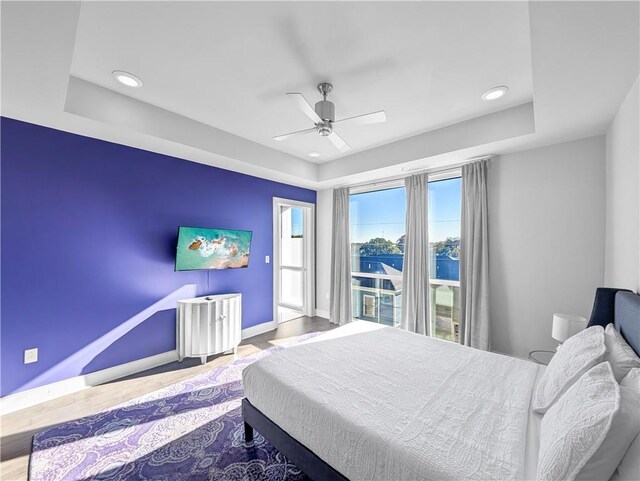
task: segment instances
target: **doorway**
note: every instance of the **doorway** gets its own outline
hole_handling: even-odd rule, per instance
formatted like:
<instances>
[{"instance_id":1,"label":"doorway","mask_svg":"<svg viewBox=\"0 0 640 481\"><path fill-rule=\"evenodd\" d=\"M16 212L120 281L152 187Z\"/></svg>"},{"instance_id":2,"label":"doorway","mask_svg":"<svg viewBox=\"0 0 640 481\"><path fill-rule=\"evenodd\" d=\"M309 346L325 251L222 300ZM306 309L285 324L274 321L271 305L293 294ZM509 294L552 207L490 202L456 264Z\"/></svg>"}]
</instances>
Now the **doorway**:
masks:
<instances>
[{"instance_id":1,"label":"doorway","mask_svg":"<svg viewBox=\"0 0 640 481\"><path fill-rule=\"evenodd\" d=\"M274 255L273 263L274 277L274 318L279 324L302 316L314 316L315 284L314 262L315 230L315 204L279 198L273 198L273 209Z\"/></svg>"}]
</instances>

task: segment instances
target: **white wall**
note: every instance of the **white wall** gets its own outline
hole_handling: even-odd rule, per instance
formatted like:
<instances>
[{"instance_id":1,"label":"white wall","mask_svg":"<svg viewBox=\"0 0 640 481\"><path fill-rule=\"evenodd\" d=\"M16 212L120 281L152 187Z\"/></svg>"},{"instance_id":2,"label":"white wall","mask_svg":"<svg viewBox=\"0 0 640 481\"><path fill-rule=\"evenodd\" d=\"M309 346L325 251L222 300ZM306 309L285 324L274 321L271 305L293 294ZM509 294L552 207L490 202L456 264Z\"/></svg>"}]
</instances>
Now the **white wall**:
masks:
<instances>
[{"instance_id":1,"label":"white wall","mask_svg":"<svg viewBox=\"0 0 640 481\"><path fill-rule=\"evenodd\" d=\"M329 306L330 279L331 263L332 214L333 190L331 189L317 191L316 210L316 242L317 246L316 251L316 315L328 318Z\"/></svg>"},{"instance_id":2,"label":"white wall","mask_svg":"<svg viewBox=\"0 0 640 481\"><path fill-rule=\"evenodd\" d=\"M604 281L606 286L628 288L640 293L640 114L640 78L638 78L626 97L606 134L606 231L605 254L605 272Z\"/></svg>"},{"instance_id":3,"label":"white wall","mask_svg":"<svg viewBox=\"0 0 640 481\"><path fill-rule=\"evenodd\" d=\"M493 160L489 172L490 271L491 283L491 341L493 350L524 357L533 349L551 349L556 346L551 337L552 313L557 312L575 313L587 318L591 311L595 288L602 285L604 268L605 182L605 138L600 136L502 156Z\"/></svg>"},{"instance_id":4,"label":"white wall","mask_svg":"<svg viewBox=\"0 0 640 481\"><path fill-rule=\"evenodd\" d=\"M605 192L605 138L600 136L502 156L492 160L489 172L492 350L525 357L533 349L553 349L556 345L550 335L553 312L567 312L589 317L596 287L603 286L604 260ZM317 310L329 311L329 301L330 269L332 190L318 191L317 203Z\"/></svg>"}]
</instances>

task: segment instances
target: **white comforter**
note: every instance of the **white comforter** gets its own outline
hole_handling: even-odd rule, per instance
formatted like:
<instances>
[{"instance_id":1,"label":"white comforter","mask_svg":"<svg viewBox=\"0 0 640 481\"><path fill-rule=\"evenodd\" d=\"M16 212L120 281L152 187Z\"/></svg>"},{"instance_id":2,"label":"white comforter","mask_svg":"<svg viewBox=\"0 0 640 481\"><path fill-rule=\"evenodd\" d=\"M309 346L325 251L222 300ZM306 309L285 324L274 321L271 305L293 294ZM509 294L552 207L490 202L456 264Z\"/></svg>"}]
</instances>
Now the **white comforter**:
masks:
<instances>
[{"instance_id":1,"label":"white comforter","mask_svg":"<svg viewBox=\"0 0 640 481\"><path fill-rule=\"evenodd\" d=\"M538 367L529 362L473 349L361 321L349 324L311 342L292 347L257 361L243 371L245 393L250 402L287 432L350 480L519 480L523 479L525 443L531 393Z\"/></svg>"}]
</instances>

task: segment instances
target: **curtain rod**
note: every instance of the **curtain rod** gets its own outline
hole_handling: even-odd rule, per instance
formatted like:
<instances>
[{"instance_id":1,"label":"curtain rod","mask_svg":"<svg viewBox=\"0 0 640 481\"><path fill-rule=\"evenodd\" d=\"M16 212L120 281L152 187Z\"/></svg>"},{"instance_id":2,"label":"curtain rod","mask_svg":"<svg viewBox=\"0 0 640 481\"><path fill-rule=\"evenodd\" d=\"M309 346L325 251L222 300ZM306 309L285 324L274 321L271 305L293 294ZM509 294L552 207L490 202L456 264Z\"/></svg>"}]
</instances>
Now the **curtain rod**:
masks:
<instances>
[{"instance_id":1,"label":"curtain rod","mask_svg":"<svg viewBox=\"0 0 640 481\"><path fill-rule=\"evenodd\" d=\"M413 170L409 170L402 174L391 177L384 178L376 181L350 185L341 187L348 187L351 189L358 189L368 187L382 186L383 185L397 182L410 176L425 173L432 174L443 173L455 170L466 164L482 160L488 160L494 157L493 153L488 155L469 159L445 166L430 168L417 168Z\"/></svg>"}]
</instances>

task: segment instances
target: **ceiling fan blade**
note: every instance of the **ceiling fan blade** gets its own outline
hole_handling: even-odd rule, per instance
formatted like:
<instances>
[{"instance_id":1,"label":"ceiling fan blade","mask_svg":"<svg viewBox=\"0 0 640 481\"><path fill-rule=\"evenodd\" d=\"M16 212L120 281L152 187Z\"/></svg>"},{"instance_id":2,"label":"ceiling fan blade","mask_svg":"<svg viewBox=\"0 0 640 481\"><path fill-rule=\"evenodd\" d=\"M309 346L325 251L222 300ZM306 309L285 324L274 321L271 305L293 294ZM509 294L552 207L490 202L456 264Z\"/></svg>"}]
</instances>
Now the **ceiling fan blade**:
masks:
<instances>
[{"instance_id":1,"label":"ceiling fan blade","mask_svg":"<svg viewBox=\"0 0 640 481\"><path fill-rule=\"evenodd\" d=\"M274 137L272 138L277 141L281 141L297 135L309 133L314 132L316 132L316 128L314 126L313 128L307 129L286 134Z\"/></svg>"},{"instance_id":2,"label":"ceiling fan blade","mask_svg":"<svg viewBox=\"0 0 640 481\"><path fill-rule=\"evenodd\" d=\"M294 101L298 108L304 112L315 124L322 123L322 119L318 115L315 110L307 101L304 96L300 93L287 93L287 96Z\"/></svg>"},{"instance_id":3,"label":"ceiling fan blade","mask_svg":"<svg viewBox=\"0 0 640 481\"><path fill-rule=\"evenodd\" d=\"M385 122L386 120L386 116L385 111L379 111L375 112L352 117L339 120L333 122L334 124L341 123L349 123L362 125L369 124Z\"/></svg>"},{"instance_id":4,"label":"ceiling fan blade","mask_svg":"<svg viewBox=\"0 0 640 481\"><path fill-rule=\"evenodd\" d=\"M328 138L334 145L336 147L342 152L346 152L352 149L351 148L334 130L332 133L328 135Z\"/></svg>"}]
</instances>

